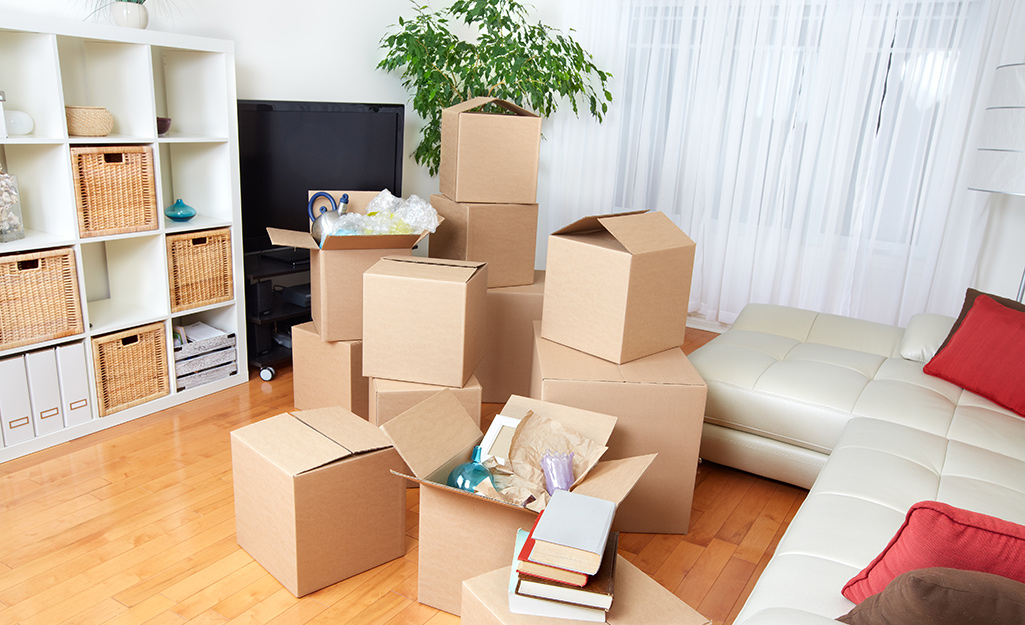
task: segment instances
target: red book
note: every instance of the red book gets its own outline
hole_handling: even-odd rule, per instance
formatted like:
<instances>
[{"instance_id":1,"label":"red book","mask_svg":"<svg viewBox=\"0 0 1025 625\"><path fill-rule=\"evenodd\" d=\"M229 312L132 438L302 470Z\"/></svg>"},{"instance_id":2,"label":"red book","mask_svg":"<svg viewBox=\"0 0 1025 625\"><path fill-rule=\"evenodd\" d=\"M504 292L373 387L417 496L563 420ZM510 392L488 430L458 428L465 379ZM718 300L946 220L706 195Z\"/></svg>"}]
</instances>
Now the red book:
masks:
<instances>
[{"instance_id":1,"label":"red book","mask_svg":"<svg viewBox=\"0 0 1025 625\"><path fill-rule=\"evenodd\" d=\"M517 557L517 572L521 574L557 582L577 587L584 587L588 581L588 575L581 573L530 561L529 555L534 545L533 532L537 525L537 519ZM537 518L540 519L541 513Z\"/></svg>"}]
</instances>

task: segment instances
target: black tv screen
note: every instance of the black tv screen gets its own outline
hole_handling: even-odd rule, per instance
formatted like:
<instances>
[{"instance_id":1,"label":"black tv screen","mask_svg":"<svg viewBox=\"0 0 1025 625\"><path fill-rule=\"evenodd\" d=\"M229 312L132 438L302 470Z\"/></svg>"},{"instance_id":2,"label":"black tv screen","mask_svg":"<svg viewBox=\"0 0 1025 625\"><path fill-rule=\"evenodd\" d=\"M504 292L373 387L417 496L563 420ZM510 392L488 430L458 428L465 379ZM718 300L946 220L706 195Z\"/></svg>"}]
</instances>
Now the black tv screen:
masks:
<instances>
[{"instance_id":1,"label":"black tv screen","mask_svg":"<svg viewBox=\"0 0 1025 625\"><path fill-rule=\"evenodd\" d=\"M238 123L243 234L243 247L246 252L262 251L272 247L266 232L267 226L297 230L308 230L307 196L309 190L349 190L378 191L388 188L395 196L401 196L404 108L402 104L375 104L238 100Z\"/></svg>"}]
</instances>

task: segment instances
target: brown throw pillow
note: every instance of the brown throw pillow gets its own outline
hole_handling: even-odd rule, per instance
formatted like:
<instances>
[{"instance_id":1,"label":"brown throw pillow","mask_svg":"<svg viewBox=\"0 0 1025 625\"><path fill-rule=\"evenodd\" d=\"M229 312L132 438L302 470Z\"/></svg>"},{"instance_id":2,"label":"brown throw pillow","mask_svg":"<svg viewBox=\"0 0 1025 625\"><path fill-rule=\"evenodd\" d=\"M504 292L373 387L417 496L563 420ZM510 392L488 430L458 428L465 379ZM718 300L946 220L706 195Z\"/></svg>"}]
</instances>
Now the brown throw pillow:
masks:
<instances>
[{"instance_id":1,"label":"brown throw pillow","mask_svg":"<svg viewBox=\"0 0 1025 625\"><path fill-rule=\"evenodd\" d=\"M937 350L937 354L941 352L947 345L964 320L968 312L979 295L987 295L998 303L1004 306L1018 311L1025 312L1025 304L1020 303L1015 300L982 292L972 288L968 288L966 292L965 299L959 315L950 330L946 338Z\"/></svg>"},{"instance_id":2,"label":"brown throw pillow","mask_svg":"<svg viewBox=\"0 0 1025 625\"><path fill-rule=\"evenodd\" d=\"M925 568L907 572L894 578L883 591L864 600L847 614L836 619L848 625L963 625L967 623L977 623L989 625L1019 625L1025 622L1025 584L994 574L946 568Z\"/></svg>"}]
</instances>

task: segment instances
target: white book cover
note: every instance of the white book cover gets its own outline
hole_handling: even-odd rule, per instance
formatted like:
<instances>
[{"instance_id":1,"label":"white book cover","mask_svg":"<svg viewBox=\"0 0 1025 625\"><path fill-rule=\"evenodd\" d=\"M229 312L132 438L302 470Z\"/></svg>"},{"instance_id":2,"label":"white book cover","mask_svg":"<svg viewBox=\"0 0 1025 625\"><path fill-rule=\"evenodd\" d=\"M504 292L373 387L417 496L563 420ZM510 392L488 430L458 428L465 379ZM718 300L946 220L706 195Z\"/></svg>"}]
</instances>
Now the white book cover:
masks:
<instances>
[{"instance_id":1,"label":"white book cover","mask_svg":"<svg viewBox=\"0 0 1025 625\"><path fill-rule=\"evenodd\" d=\"M546 542L596 554L600 557L604 550L615 512L614 502L559 489L553 494L536 526L533 531L533 540Z\"/></svg>"},{"instance_id":2,"label":"white book cover","mask_svg":"<svg viewBox=\"0 0 1025 625\"><path fill-rule=\"evenodd\" d=\"M603 610L519 595L515 592L518 580L518 574L516 569L517 557L528 536L528 532L520 528L517 532L516 545L513 554L508 591L509 597L509 609L510 613L593 622L605 622L607 613Z\"/></svg>"}]
</instances>

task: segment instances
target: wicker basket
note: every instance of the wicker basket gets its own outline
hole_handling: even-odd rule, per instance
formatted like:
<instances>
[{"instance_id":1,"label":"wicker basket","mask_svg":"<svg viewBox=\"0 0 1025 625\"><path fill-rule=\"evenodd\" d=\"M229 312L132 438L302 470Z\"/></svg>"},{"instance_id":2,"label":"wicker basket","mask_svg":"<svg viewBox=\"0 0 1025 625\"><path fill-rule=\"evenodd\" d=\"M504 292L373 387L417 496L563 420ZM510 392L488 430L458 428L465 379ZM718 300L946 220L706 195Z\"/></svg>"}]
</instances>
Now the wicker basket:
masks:
<instances>
[{"instance_id":1,"label":"wicker basket","mask_svg":"<svg viewBox=\"0 0 1025 625\"><path fill-rule=\"evenodd\" d=\"M76 199L81 237L87 237L155 230L159 227L159 215L156 198L152 149L148 146L83 146L70 148L76 182Z\"/></svg>"},{"instance_id":2,"label":"wicker basket","mask_svg":"<svg viewBox=\"0 0 1025 625\"><path fill-rule=\"evenodd\" d=\"M68 134L72 136L80 136L93 137L106 136L113 130L114 120L110 111L103 107L79 106L65 106Z\"/></svg>"},{"instance_id":3,"label":"wicker basket","mask_svg":"<svg viewBox=\"0 0 1025 625\"><path fill-rule=\"evenodd\" d=\"M169 377L166 328L163 322L153 324L93 338L92 345L99 413L100 418L169 394Z\"/></svg>"},{"instance_id":4,"label":"wicker basket","mask_svg":"<svg viewBox=\"0 0 1025 625\"><path fill-rule=\"evenodd\" d=\"M70 247L50 250L0 256L0 350L80 334L84 331L74 251Z\"/></svg>"},{"instance_id":5,"label":"wicker basket","mask_svg":"<svg viewBox=\"0 0 1025 625\"><path fill-rule=\"evenodd\" d=\"M170 298L172 313L231 300L233 295L230 228L170 235L166 237Z\"/></svg>"}]
</instances>

